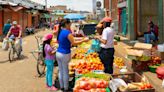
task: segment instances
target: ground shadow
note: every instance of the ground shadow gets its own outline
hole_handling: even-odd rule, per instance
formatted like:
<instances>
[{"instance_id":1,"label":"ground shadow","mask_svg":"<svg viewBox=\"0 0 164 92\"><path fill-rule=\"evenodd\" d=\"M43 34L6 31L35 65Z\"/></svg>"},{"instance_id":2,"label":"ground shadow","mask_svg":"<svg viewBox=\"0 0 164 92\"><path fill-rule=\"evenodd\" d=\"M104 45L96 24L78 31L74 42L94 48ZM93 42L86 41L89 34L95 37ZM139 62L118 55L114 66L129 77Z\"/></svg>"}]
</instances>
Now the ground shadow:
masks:
<instances>
[{"instance_id":1,"label":"ground shadow","mask_svg":"<svg viewBox=\"0 0 164 92\"><path fill-rule=\"evenodd\" d=\"M121 42L122 42L129 46L135 46L133 45L139 41L135 41L125 40L121 40Z\"/></svg>"},{"instance_id":2,"label":"ground shadow","mask_svg":"<svg viewBox=\"0 0 164 92\"><path fill-rule=\"evenodd\" d=\"M19 59L16 60L21 60L28 59L28 57L29 56L21 55Z\"/></svg>"},{"instance_id":3,"label":"ground shadow","mask_svg":"<svg viewBox=\"0 0 164 92\"><path fill-rule=\"evenodd\" d=\"M2 60L4 61L0 61L0 64L3 64L9 62L9 60Z\"/></svg>"},{"instance_id":4,"label":"ground shadow","mask_svg":"<svg viewBox=\"0 0 164 92\"><path fill-rule=\"evenodd\" d=\"M24 55L21 55L20 58L14 58L14 60L10 62L12 63L16 62L20 60L28 59L28 57Z\"/></svg>"}]
</instances>

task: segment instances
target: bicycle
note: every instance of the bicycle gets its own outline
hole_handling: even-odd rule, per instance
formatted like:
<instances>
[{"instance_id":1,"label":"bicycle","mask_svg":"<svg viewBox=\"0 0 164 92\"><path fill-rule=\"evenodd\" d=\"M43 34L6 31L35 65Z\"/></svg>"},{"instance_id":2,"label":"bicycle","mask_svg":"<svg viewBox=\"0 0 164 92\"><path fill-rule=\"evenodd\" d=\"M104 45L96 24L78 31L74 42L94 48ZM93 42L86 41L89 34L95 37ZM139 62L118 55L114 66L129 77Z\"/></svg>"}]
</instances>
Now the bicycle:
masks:
<instances>
[{"instance_id":1,"label":"bicycle","mask_svg":"<svg viewBox=\"0 0 164 92\"><path fill-rule=\"evenodd\" d=\"M40 76L44 75L45 73L46 66L44 62L44 59L42 51L43 49L42 38L44 37L40 36L35 36L35 38L37 42L37 47L38 49L34 51L31 52L31 53L36 60L37 62L36 66L37 68L37 72L39 75ZM37 55L38 56L35 55L36 53Z\"/></svg>"},{"instance_id":2,"label":"bicycle","mask_svg":"<svg viewBox=\"0 0 164 92\"><path fill-rule=\"evenodd\" d=\"M9 38L9 54L8 55L10 63L13 61L14 61L15 56L16 54L18 58L20 58L22 50L21 46L20 46L16 48L15 43L15 41L16 43L15 38ZM20 45L20 44L19 43L19 45Z\"/></svg>"}]
</instances>

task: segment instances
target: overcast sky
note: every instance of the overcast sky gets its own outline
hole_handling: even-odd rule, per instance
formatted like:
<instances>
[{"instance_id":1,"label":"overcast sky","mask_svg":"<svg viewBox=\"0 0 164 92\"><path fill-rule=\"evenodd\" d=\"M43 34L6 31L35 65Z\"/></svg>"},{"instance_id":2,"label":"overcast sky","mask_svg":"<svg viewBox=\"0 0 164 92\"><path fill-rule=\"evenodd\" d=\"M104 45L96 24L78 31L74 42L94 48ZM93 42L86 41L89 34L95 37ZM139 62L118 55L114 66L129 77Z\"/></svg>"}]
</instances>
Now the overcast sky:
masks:
<instances>
[{"instance_id":1,"label":"overcast sky","mask_svg":"<svg viewBox=\"0 0 164 92\"><path fill-rule=\"evenodd\" d=\"M83 10L92 11L93 9L92 8L93 4L93 0L47 0L48 4L48 6L63 5L67 5L69 9L70 8L76 10ZM46 5L45 4L45 0L31 0L39 3ZM100 0L98 1L102 1L104 0Z\"/></svg>"}]
</instances>

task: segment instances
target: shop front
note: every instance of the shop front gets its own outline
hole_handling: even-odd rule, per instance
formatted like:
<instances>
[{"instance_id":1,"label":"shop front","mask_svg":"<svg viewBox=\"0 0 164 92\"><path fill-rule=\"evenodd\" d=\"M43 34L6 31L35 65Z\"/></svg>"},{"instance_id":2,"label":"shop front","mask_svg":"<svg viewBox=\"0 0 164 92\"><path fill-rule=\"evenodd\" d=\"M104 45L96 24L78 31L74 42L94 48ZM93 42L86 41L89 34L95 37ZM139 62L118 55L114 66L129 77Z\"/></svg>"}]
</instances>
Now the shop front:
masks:
<instances>
[{"instance_id":1,"label":"shop front","mask_svg":"<svg viewBox=\"0 0 164 92\"><path fill-rule=\"evenodd\" d=\"M119 33L124 36L128 35L127 34L127 6L126 2L127 4L126 0L122 1L124 0L120 0L119 2L118 0L118 6L117 4L118 10L119 14L118 12L119 20Z\"/></svg>"}]
</instances>

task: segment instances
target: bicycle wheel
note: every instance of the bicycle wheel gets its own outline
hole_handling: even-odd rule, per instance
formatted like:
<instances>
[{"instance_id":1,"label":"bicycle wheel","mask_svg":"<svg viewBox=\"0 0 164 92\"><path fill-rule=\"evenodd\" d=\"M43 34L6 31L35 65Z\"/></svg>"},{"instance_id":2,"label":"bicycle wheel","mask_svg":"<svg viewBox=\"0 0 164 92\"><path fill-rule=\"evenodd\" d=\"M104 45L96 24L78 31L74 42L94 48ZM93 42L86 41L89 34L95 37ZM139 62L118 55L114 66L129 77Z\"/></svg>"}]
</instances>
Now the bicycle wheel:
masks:
<instances>
[{"instance_id":1,"label":"bicycle wheel","mask_svg":"<svg viewBox=\"0 0 164 92\"><path fill-rule=\"evenodd\" d=\"M14 59L14 57L15 53L14 48L10 48L9 51L9 58L10 64Z\"/></svg>"},{"instance_id":2,"label":"bicycle wheel","mask_svg":"<svg viewBox=\"0 0 164 92\"><path fill-rule=\"evenodd\" d=\"M44 74L45 74L46 65L45 65L43 56L41 56L43 55L39 53L38 56L37 67L37 71L40 76Z\"/></svg>"}]
</instances>

